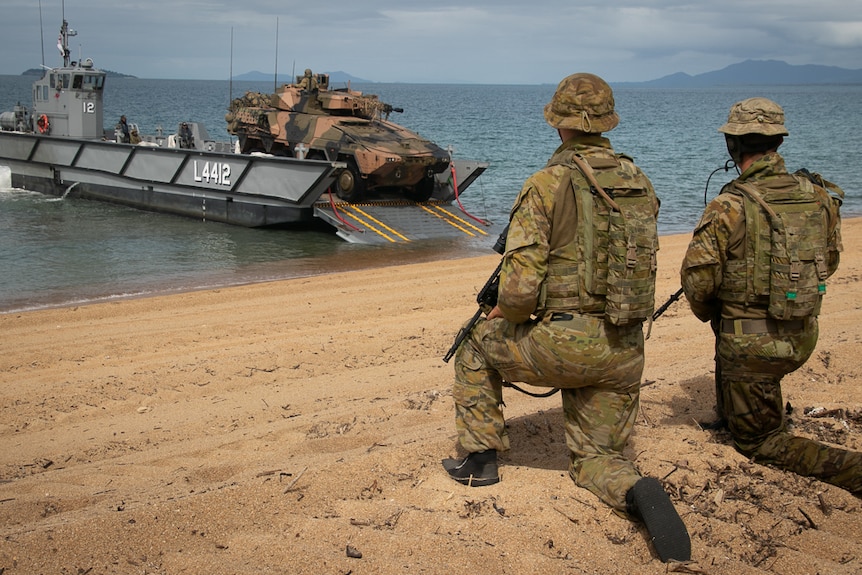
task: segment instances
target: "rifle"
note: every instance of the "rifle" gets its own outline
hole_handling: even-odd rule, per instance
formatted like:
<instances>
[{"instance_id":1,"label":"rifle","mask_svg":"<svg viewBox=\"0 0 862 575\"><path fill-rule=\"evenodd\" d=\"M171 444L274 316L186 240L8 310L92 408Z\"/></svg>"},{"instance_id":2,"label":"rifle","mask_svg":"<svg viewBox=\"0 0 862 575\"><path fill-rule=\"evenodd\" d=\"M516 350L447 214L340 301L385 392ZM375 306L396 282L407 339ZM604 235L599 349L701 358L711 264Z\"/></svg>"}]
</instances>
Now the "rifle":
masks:
<instances>
[{"instance_id":1,"label":"rifle","mask_svg":"<svg viewBox=\"0 0 862 575\"><path fill-rule=\"evenodd\" d=\"M683 288L679 288L678 291L671 295L669 299L661 306L656 310L652 316L652 321L654 321L660 317L667 309L683 295Z\"/></svg>"},{"instance_id":2,"label":"rifle","mask_svg":"<svg viewBox=\"0 0 862 575\"><path fill-rule=\"evenodd\" d=\"M483 313L489 312L496 306L499 287L499 277L503 262L501 260L492 274L478 293L476 299L479 307L475 313L463 328L459 330L452 345L444 357L444 362L448 362L469 334ZM501 255L505 254L505 247L509 226L507 225L501 233L493 247L494 251Z\"/></svg>"}]
</instances>

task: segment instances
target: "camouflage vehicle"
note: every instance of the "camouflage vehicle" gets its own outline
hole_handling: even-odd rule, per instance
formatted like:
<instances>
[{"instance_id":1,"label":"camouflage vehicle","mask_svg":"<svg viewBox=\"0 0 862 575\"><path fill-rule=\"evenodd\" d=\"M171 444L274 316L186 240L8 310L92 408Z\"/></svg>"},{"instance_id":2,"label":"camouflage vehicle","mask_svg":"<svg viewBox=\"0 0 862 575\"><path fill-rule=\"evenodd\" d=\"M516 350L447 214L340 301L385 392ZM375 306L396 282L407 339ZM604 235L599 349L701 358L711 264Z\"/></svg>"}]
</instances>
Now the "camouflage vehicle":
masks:
<instances>
[{"instance_id":1,"label":"camouflage vehicle","mask_svg":"<svg viewBox=\"0 0 862 575\"><path fill-rule=\"evenodd\" d=\"M313 74L307 69L304 76L298 76L296 84L286 84L270 95L250 92L232 101L226 118L229 133L238 136L241 153L262 152L275 155L345 162L347 166L336 177L335 191L341 199L351 202L362 201L373 192L379 195L397 195L419 202L428 200L434 191L435 175L449 168L450 157L447 151L401 126L388 120L390 113L404 111L379 101L377 96L350 89L329 89L329 74Z\"/></svg>"}]
</instances>

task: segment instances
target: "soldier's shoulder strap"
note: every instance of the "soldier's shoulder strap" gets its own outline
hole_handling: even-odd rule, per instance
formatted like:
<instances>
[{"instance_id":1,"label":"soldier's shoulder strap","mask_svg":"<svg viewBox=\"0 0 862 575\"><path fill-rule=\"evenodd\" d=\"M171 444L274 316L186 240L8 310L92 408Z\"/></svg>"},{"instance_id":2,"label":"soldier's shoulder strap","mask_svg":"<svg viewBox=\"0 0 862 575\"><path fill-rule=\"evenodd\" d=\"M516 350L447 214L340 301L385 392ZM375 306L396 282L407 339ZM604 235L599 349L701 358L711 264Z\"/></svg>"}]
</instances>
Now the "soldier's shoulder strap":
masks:
<instances>
[{"instance_id":1,"label":"soldier's shoulder strap","mask_svg":"<svg viewBox=\"0 0 862 575\"><path fill-rule=\"evenodd\" d=\"M772 221L779 217L776 213L763 198L759 191L752 185L745 183L736 181L734 187L741 192L742 195L755 202L761 206L767 213Z\"/></svg>"},{"instance_id":2,"label":"soldier's shoulder strap","mask_svg":"<svg viewBox=\"0 0 862 575\"><path fill-rule=\"evenodd\" d=\"M572 160L578 167L581 172L587 179L590 183L592 187L614 211L621 212L620 207L602 187L598 182L593 171L593 168L589 162L579 155L576 154L572 156Z\"/></svg>"},{"instance_id":3,"label":"soldier's shoulder strap","mask_svg":"<svg viewBox=\"0 0 862 575\"><path fill-rule=\"evenodd\" d=\"M826 180L823 176L818 173L809 171L807 168L801 168L794 173L795 176L806 179L816 186L824 190L834 199L842 204L846 193L838 186L832 182Z\"/></svg>"}]
</instances>

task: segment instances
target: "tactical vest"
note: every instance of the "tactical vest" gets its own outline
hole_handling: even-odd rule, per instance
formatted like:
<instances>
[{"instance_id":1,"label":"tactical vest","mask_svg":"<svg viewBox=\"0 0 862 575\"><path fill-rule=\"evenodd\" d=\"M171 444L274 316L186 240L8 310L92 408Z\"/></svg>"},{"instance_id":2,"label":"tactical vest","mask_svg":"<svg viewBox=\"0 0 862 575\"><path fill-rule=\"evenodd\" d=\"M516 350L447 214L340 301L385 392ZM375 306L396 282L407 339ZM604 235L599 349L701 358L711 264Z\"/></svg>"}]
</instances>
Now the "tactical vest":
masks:
<instances>
[{"instance_id":1,"label":"tactical vest","mask_svg":"<svg viewBox=\"0 0 862 575\"><path fill-rule=\"evenodd\" d=\"M553 162L572 167L563 193L573 193L577 214L575 239L558 250L554 250L556 227L552 230L552 250L540 305L544 309L574 309L582 313L603 314L608 321L619 326L639 324L652 315L654 300L658 242L656 219L657 200L647 178L635 166L628 157L611 154L580 157L569 151Z\"/></svg>"},{"instance_id":2,"label":"tactical vest","mask_svg":"<svg viewBox=\"0 0 862 575\"><path fill-rule=\"evenodd\" d=\"M828 199L816 193L809 179L788 176L765 181L756 188L752 185L733 181L727 190L742 197L746 225L745 258L726 262L718 297L723 300L753 306L765 307L769 316L779 320L800 319L819 314L822 298L826 289L828 245Z\"/></svg>"}]
</instances>

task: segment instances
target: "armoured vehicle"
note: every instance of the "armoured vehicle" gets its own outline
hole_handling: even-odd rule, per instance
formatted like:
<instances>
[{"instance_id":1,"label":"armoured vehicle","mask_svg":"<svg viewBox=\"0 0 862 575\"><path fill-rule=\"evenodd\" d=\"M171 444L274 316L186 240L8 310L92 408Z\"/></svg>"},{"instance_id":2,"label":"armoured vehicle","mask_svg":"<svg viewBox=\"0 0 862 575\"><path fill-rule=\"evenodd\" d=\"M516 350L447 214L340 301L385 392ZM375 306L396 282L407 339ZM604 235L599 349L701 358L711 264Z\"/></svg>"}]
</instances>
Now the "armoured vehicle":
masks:
<instances>
[{"instance_id":1,"label":"armoured vehicle","mask_svg":"<svg viewBox=\"0 0 862 575\"><path fill-rule=\"evenodd\" d=\"M346 166L336 175L335 192L343 200L353 203L364 200L373 193L383 196L395 194L419 202L427 201L434 191L435 175L449 169L450 155L446 150L388 119L391 113L404 111L379 100L377 95L366 94L349 88L329 89L329 74L313 74L308 70L292 84L285 84L269 95L251 91L231 102L226 118L229 133L238 136L241 153L261 152L274 155L344 162Z\"/></svg>"}]
</instances>

